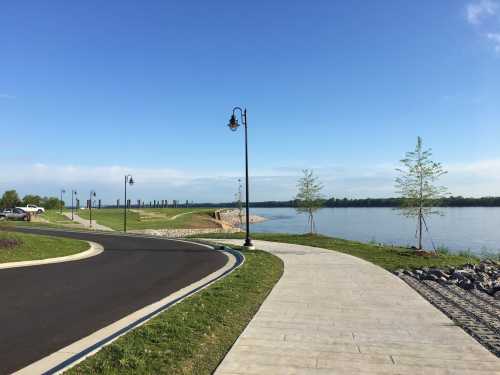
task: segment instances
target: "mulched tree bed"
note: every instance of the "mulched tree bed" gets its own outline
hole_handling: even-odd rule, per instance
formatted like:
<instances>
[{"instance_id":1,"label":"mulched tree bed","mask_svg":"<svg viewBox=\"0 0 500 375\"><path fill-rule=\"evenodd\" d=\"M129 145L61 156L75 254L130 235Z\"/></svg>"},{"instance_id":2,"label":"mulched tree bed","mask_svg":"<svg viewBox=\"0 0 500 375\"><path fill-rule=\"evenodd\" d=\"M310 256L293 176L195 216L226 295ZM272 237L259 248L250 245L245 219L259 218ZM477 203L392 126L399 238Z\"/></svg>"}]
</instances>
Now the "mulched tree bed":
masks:
<instances>
[{"instance_id":1,"label":"mulched tree bed","mask_svg":"<svg viewBox=\"0 0 500 375\"><path fill-rule=\"evenodd\" d=\"M0 250L3 249L12 249L22 244L22 241L18 239L12 238L0 238Z\"/></svg>"}]
</instances>

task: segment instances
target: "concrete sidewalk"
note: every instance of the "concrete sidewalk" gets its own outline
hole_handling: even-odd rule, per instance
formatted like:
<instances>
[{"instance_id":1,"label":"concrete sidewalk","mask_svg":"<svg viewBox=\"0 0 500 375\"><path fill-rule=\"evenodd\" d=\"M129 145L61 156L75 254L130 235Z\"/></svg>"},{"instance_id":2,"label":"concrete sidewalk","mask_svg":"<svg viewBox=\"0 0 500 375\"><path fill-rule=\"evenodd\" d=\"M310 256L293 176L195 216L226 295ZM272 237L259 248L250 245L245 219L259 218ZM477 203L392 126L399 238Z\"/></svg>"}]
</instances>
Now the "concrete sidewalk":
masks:
<instances>
[{"instance_id":1,"label":"concrete sidewalk","mask_svg":"<svg viewBox=\"0 0 500 375\"><path fill-rule=\"evenodd\" d=\"M92 225L91 227L90 222L88 219L84 219L79 216L76 214L74 214L74 221L84 226L85 228L103 231L113 231L113 229L103 225L99 224L94 220L92 220ZM70 219L71 219L71 213L65 212L64 211L63 215Z\"/></svg>"},{"instance_id":2,"label":"concrete sidewalk","mask_svg":"<svg viewBox=\"0 0 500 375\"><path fill-rule=\"evenodd\" d=\"M216 375L241 374L399 374L500 374L500 361L438 310L397 277L372 264L351 256L332 251L305 246L256 241L256 248L268 251L278 256L284 261L285 269L283 276L216 371ZM241 244L241 240L219 240L225 243Z\"/></svg>"}]
</instances>

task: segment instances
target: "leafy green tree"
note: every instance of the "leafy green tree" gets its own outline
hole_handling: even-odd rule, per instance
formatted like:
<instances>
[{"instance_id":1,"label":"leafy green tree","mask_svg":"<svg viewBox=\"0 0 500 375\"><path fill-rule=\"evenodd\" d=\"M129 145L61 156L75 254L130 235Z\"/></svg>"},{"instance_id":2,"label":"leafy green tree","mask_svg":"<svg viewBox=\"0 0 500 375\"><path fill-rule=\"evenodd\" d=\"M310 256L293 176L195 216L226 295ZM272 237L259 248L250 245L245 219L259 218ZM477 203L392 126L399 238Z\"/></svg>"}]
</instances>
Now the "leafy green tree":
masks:
<instances>
[{"instance_id":1,"label":"leafy green tree","mask_svg":"<svg viewBox=\"0 0 500 375\"><path fill-rule=\"evenodd\" d=\"M1 199L0 200L0 206L3 208L12 208L21 204L21 201L16 191L17 190L7 190L9 191L5 191Z\"/></svg>"},{"instance_id":2,"label":"leafy green tree","mask_svg":"<svg viewBox=\"0 0 500 375\"><path fill-rule=\"evenodd\" d=\"M23 197L23 201L22 204L26 206L26 205L31 204L39 206L41 205L42 198L40 197L41 196L28 194Z\"/></svg>"},{"instance_id":3,"label":"leafy green tree","mask_svg":"<svg viewBox=\"0 0 500 375\"><path fill-rule=\"evenodd\" d=\"M431 160L432 154L431 149L423 150L422 139L418 136L415 151L407 152L404 159L400 161L404 167L396 169L401 174L395 180L397 192L402 196L403 200L402 208L404 216L417 218L418 245L417 249L422 249L422 239L423 225L426 225L425 217L434 214L442 214L433 207L436 201L447 195L447 191L446 187L436 185L436 181L443 175L448 172L443 169L441 164Z\"/></svg>"},{"instance_id":4,"label":"leafy green tree","mask_svg":"<svg viewBox=\"0 0 500 375\"><path fill-rule=\"evenodd\" d=\"M45 208L46 209L57 209L61 207L61 204L63 208L65 203L58 198L56 197L44 197L41 202L41 206Z\"/></svg>"},{"instance_id":5,"label":"leafy green tree","mask_svg":"<svg viewBox=\"0 0 500 375\"><path fill-rule=\"evenodd\" d=\"M313 171L306 168L303 172L303 177L298 180L297 184L298 192L296 196L296 203L297 201L296 210L300 213L308 213L308 226L309 224L311 234L316 233L314 214L317 210L323 206L324 201L322 198L321 191L323 186L316 176L314 176Z\"/></svg>"}]
</instances>

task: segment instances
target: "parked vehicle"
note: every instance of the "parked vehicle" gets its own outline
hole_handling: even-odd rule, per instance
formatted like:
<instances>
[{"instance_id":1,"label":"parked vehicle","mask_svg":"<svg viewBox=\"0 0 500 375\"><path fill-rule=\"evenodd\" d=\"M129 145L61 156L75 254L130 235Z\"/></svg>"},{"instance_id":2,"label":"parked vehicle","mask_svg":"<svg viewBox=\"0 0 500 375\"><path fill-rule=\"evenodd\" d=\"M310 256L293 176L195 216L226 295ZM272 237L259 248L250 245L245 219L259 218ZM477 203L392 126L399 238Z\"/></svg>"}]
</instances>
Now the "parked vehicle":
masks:
<instances>
[{"instance_id":1,"label":"parked vehicle","mask_svg":"<svg viewBox=\"0 0 500 375\"><path fill-rule=\"evenodd\" d=\"M5 216L5 214L10 213L12 213L12 209L2 209L4 210L0 210L0 217Z\"/></svg>"},{"instance_id":2,"label":"parked vehicle","mask_svg":"<svg viewBox=\"0 0 500 375\"><path fill-rule=\"evenodd\" d=\"M22 209L15 207L17 208L11 209L13 210L8 209L1 212L0 215L1 216L8 220L30 220L30 213L27 212Z\"/></svg>"},{"instance_id":3,"label":"parked vehicle","mask_svg":"<svg viewBox=\"0 0 500 375\"><path fill-rule=\"evenodd\" d=\"M26 212L35 213L40 214L45 212L45 209L42 207L36 205L30 204L28 204L28 205L24 207L15 207L21 209Z\"/></svg>"}]
</instances>

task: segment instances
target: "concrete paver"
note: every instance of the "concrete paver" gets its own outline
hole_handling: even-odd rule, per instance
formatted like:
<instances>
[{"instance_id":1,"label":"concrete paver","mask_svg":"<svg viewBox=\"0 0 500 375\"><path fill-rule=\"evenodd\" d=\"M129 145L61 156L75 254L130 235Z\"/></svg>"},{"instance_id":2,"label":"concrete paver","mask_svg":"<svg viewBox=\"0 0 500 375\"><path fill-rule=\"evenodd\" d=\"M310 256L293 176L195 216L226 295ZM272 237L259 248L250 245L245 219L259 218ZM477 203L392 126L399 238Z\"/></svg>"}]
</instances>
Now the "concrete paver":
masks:
<instances>
[{"instance_id":1,"label":"concrete paver","mask_svg":"<svg viewBox=\"0 0 500 375\"><path fill-rule=\"evenodd\" d=\"M268 251L278 256L284 261L285 269L282 277L216 371L216 375L241 374L458 374L500 374L500 361L492 354L396 276L368 262L342 253L306 246L259 241L255 241L256 248ZM225 243L241 244L241 240L219 240Z\"/></svg>"}]
</instances>

